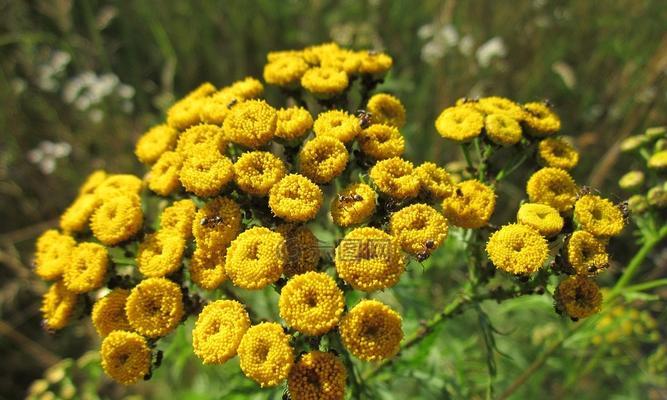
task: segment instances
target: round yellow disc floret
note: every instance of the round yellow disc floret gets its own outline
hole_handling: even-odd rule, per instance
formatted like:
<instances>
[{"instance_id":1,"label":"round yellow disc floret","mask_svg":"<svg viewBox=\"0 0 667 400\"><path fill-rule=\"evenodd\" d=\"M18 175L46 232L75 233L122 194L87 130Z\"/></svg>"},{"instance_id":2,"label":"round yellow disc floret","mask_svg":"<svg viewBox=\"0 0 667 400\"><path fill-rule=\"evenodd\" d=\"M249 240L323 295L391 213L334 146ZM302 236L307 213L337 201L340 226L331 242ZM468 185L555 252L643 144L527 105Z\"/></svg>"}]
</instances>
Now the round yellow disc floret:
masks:
<instances>
[{"instance_id":1,"label":"round yellow disc floret","mask_svg":"<svg viewBox=\"0 0 667 400\"><path fill-rule=\"evenodd\" d=\"M338 193L333 199L331 205L331 215L335 224L339 226L346 227L362 223L372 216L376 210L377 194L369 185L358 183L349 186Z\"/></svg>"},{"instance_id":2,"label":"round yellow disc floret","mask_svg":"<svg viewBox=\"0 0 667 400\"><path fill-rule=\"evenodd\" d=\"M294 352L290 342L290 336L284 333L282 326L276 323L261 323L249 328L243 337L238 348L238 353L241 369L246 376L258 383L262 387L270 387L279 385L286 379L294 362Z\"/></svg>"},{"instance_id":3,"label":"round yellow disc floret","mask_svg":"<svg viewBox=\"0 0 667 400\"><path fill-rule=\"evenodd\" d=\"M79 244L73 249L70 260L64 271L63 279L64 283L68 290L77 293L85 293L100 288L104 282L109 265L109 257L107 249L102 245L95 243L86 242Z\"/></svg>"},{"instance_id":4,"label":"round yellow disc floret","mask_svg":"<svg viewBox=\"0 0 667 400\"><path fill-rule=\"evenodd\" d=\"M299 169L302 174L313 181L321 184L329 182L344 171L349 159L349 154L344 144L336 138L324 136L320 136L314 138L306 143L301 149L299 153Z\"/></svg>"},{"instance_id":5,"label":"round yellow disc floret","mask_svg":"<svg viewBox=\"0 0 667 400\"><path fill-rule=\"evenodd\" d=\"M275 231L283 235L286 242L286 262L282 273L288 278L300 274L317 269L320 258L320 251L318 239L306 225L298 225L289 223L285 223L277 226Z\"/></svg>"},{"instance_id":6,"label":"round yellow disc floret","mask_svg":"<svg viewBox=\"0 0 667 400\"><path fill-rule=\"evenodd\" d=\"M136 333L119 330L112 332L107 336L103 340L100 353L102 366L106 374L116 381L122 384L127 385L135 383L142 379L150 372L151 364L151 351L145 338Z\"/></svg>"},{"instance_id":7,"label":"round yellow disc floret","mask_svg":"<svg viewBox=\"0 0 667 400\"><path fill-rule=\"evenodd\" d=\"M216 89L211 83L207 82L202 84L173 105L167 111L167 122L169 126L181 131L186 129L201 122L199 116L202 103L203 104L202 100L215 93Z\"/></svg>"},{"instance_id":8,"label":"round yellow disc floret","mask_svg":"<svg viewBox=\"0 0 667 400\"><path fill-rule=\"evenodd\" d=\"M286 168L284 163L281 159L269 152L257 151L245 152L234 164L235 181L239 188L245 192L257 196L266 196L271 188L286 175Z\"/></svg>"},{"instance_id":9,"label":"round yellow disc floret","mask_svg":"<svg viewBox=\"0 0 667 400\"><path fill-rule=\"evenodd\" d=\"M391 197L399 199L403 199L415 197L419 194L420 186L420 181L414 170L413 164L408 161L397 157L392 158L380 161L372 167L369 174L374 183L381 192Z\"/></svg>"},{"instance_id":10,"label":"round yellow disc floret","mask_svg":"<svg viewBox=\"0 0 667 400\"><path fill-rule=\"evenodd\" d=\"M583 196L577 200L574 206L574 216L575 220L580 226L584 230L589 232L595 236L604 237L618 236L624 227L624 219L622 211L610 201L599 196L590 194Z\"/></svg>"},{"instance_id":11,"label":"round yellow disc floret","mask_svg":"<svg viewBox=\"0 0 667 400\"><path fill-rule=\"evenodd\" d=\"M77 302L77 294L68 290L62 281L58 281L51 285L43 297L41 306L41 310L43 318L43 323L46 328L50 330L59 330L65 327L69 321L71 317Z\"/></svg>"},{"instance_id":12,"label":"round yellow disc floret","mask_svg":"<svg viewBox=\"0 0 667 400\"><path fill-rule=\"evenodd\" d=\"M554 297L560 310L564 311L569 316L576 319L585 318L600 311L602 300L602 296L599 286L592 279L582 276L572 276L562 280L556 289Z\"/></svg>"},{"instance_id":13,"label":"round yellow disc floret","mask_svg":"<svg viewBox=\"0 0 667 400\"><path fill-rule=\"evenodd\" d=\"M112 175L108 175L105 180L96 187L93 193L98 196L101 200L105 200L109 198L114 197L120 194L125 195L134 194L139 195L143 185L142 180L136 176L128 174L116 174Z\"/></svg>"},{"instance_id":14,"label":"round yellow disc floret","mask_svg":"<svg viewBox=\"0 0 667 400\"><path fill-rule=\"evenodd\" d=\"M638 189L642 186L645 181L645 175L643 171L639 170L634 170L628 172L621 177L618 182L619 186L620 187L625 190L634 190Z\"/></svg>"},{"instance_id":15,"label":"round yellow disc floret","mask_svg":"<svg viewBox=\"0 0 667 400\"><path fill-rule=\"evenodd\" d=\"M277 113L277 124L275 136L287 140L294 140L303 137L313 126L313 120L312 116L308 110L302 107L290 107L288 108L281 108Z\"/></svg>"},{"instance_id":16,"label":"round yellow disc floret","mask_svg":"<svg viewBox=\"0 0 667 400\"><path fill-rule=\"evenodd\" d=\"M504 115L516 121L521 121L524 115L524 112L520 106L511 100L502 97L494 96L479 99L477 102L474 102L474 107L485 115Z\"/></svg>"},{"instance_id":17,"label":"round yellow disc floret","mask_svg":"<svg viewBox=\"0 0 667 400\"><path fill-rule=\"evenodd\" d=\"M357 74L361 63L361 58L353 51L344 49L340 49L336 51L325 52L320 55L320 66L345 71L350 76Z\"/></svg>"},{"instance_id":18,"label":"round yellow disc floret","mask_svg":"<svg viewBox=\"0 0 667 400\"><path fill-rule=\"evenodd\" d=\"M54 229L45 231L37 240L36 245L34 262L35 268L35 273L41 278L47 280L54 280L60 277L70 262L70 256L76 245L76 241L70 236L60 233Z\"/></svg>"},{"instance_id":19,"label":"round yellow disc floret","mask_svg":"<svg viewBox=\"0 0 667 400\"><path fill-rule=\"evenodd\" d=\"M567 212L571 210L577 198L577 187L573 179L565 170L547 167L539 170L532 175L528 180L526 189L530 202L535 203L547 204L560 212Z\"/></svg>"},{"instance_id":20,"label":"round yellow disc floret","mask_svg":"<svg viewBox=\"0 0 667 400\"><path fill-rule=\"evenodd\" d=\"M91 193L79 195L69 207L63 213L60 218L60 228L67 232L82 232L87 226L90 218L96 209L100 205L101 201L98 195Z\"/></svg>"},{"instance_id":21,"label":"round yellow disc floret","mask_svg":"<svg viewBox=\"0 0 667 400\"><path fill-rule=\"evenodd\" d=\"M203 100L199 112L199 116L202 122L201 123L222 126L231 109L236 105L245 99L227 90L222 90Z\"/></svg>"},{"instance_id":22,"label":"round yellow disc floret","mask_svg":"<svg viewBox=\"0 0 667 400\"><path fill-rule=\"evenodd\" d=\"M295 400L343 400L345 396L347 373L346 369L342 361L331 352L312 351L303 355L294 365L288 377L287 385L291 398Z\"/></svg>"},{"instance_id":23,"label":"round yellow disc floret","mask_svg":"<svg viewBox=\"0 0 667 400\"><path fill-rule=\"evenodd\" d=\"M142 281L132 289L126 303L126 312L129 323L135 331L146 337L153 338L164 336L173 330L180 323L184 313L181 288L175 283L164 278L149 278Z\"/></svg>"},{"instance_id":24,"label":"round yellow disc floret","mask_svg":"<svg viewBox=\"0 0 667 400\"><path fill-rule=\"evenodd\" d=\"M174 192L180 188L179 174L183 161L182 155L176 152L169 151L162 154L156 163L152 167L148 176L148 186L150 190L162 196L167 196Z\"/></svg>"},{"instance_id":25,"label":"round yellow disc floret","mask_svg":"<svg viewBox=\"0 0 667 400\"><path fill-rule=\"evenodd\" d=\"M385 304L375 300L363 300L343 317L340 326L340 335L344 345L354 356L365 361L375 361L387 359L392 357L400 350L400 343L403 337L402 322L400 315Z\"/></svg>"},{"instance_id":26,"label":"round yellow disc floret","mask_svg":"<svg viewBox=\"0 0 667 400\"><path fill-rule=\"evenodd\" d=\"M667 150L663 150L655 153L650 157L647 163L647 166L652 169L657 169L661 170L667 168Z\"/></svg>"},{"instance_id":27,"label":"round yellow disc floret","mask_svg":"<svg viewBox=\"0 0 667 400\"><path fill-rule=\"evenodd\" d=\"M190 278L196 285L205 290L213 290L217 288L226 280L227 276L225 272L226 249L218 250L209 250L201 248L196 248L191 258L189 268L190 274Z\"/></svg>"},{"instance_id":28,"label":"round yellow disc floret","mask_svg":"<svg viewBox=\"0 0 667 400\"><path fill-rule=\"evenodd\" d=\"M126 302L129 295L129 290L117 288L113 290L102 298L96 301L93 307L91 318L94 326L99 336L104 337L117 330L130 331L132 330L126 315L125 308Z\"/></svg>"},{"instance_id":29,"label":"round yellow disc floret","mask_svg":"<svg viewBox=\"0 0 667 400\"><path fill-rule=\"evenodd\" d=\"M537 230L529 226L520 224L510 224L502 227L491 235L486 246L486 250L490 260L496 267L504 271L517 275L522 275L531 274L542 268L548 256L549 250L547 241L540 234Z\"/></svg>"},{"instance_id":30,"label":"round yellow disc floret","mask_svg":"<svg viewBox=\"0 0 667 400\"><path fill-rule=\"evenodd\" d=\"M185 189L201 197L210 197L219 193L225 185L231 181L233 177L233 165L230 159L216 151L212 151L204 147L200 147L200 151L195 147L196 153L190 154L183 163L179 176L180 181Z\"/></svg>"},{"instance_id":31,"label":"round yellow disc floret","mask_svg":"<svg viewBox=\"0 0 667 400\"><path fill-rule=\"evenodd\" d=\"M347 73L345 71L324 67L316 67L308 70L304 73L301 79L301 85L308 91L316 96L326 98L334 96L341 93L347 89L349 81Z\"/></svg>"},{"instance_id":32,"label":"round yellow disc floret","mask_svg":"<svg viewBox=\"0 0 667 400\"><path fill-rule=\"evenodd\" d=\"M277 111L263 100L250 100L241 103L233 107L226 119L223 127L226 137L233 142L249 148L257 148L265 145L274 137L277 121Z\"/></svg>"},{"instance_id":33,"label":"round yellow disc floret","mask_svg":"<svg viewBox=\"0 0 667 400\"><path fill-rule=\"evenodd\" d=\"M404 208L392 214L390 221L390 233L397 239L404 251L416 255L422 253L429 254L439 247L447 236L448 230L447 221L441 214L431 207L425 204L415 204Z\"/></svg>"},{"instance_id":34,"label":"round yellow disc floret","mask_svg":"<svg viewBox=\"0 0 667 400\"><path fill-rule=\"evenodd\" d=\"M455 184L452 178L444 168L438 166L434 163L430 162L426 162L415 168L415 172L420 182L421 188L434 197L438 199L443 199L449 196L453 193Z\"/></svg>"},{"instance_id":35,"label":"round yellow disc floret","mask_svg":"<svg viewBox=\"0 0 667 400\"><path fill-rule=\"evenodd\" d=\"M542 236L550 237L560 233L564 224L564 220L557 210L552 207L545 204L529 203L525 203L520 206L517 215L517 221L518 223L530 226L538 231Z\"/></svg>"},{"instance_id":36,"label":"round yellow disc floret","mask_svg":"<svg viewBox=\"0 0 667 400\"><path fill-rule=\"evenodd\" d=\"M297 174L291 174L286 176L271 188L269 195L269 206L275 215L287 221L294 222L303 222L314 218L320 209L323 199L323 194L320 188L307 178Z\"/></svg>"},{"instance_id":37,"label":"round yellow disc floret","mask_svg":"<svg viewBox=\"0 0 667 400\"><path fill-rule=\"evenodd\" d=\"M359 119L355 116L341 110L331 110L320 113L314 123L313 129L316 136L331 136L345 143L352 141L361 131L361 125Z\"/></svg>"},{"instance_id":38,"label":"round yellow disc floret","mask_svg":"<svg viewBox=\"0 0 667 400\"><path fill-rule=\"evenodd\" d=\"M372 96L367 103L367 110L371 115L371 119L374 124L384 124L398 128L402 128L405 123L405 108L399 99L391 95L384 93L380 93Z\"/></svg>"},{"instance_id":39,"label":"round yellow disc floret","mask_svg":"<svg viewBox=\"0 0 667 400\"><path fill-rule=\"evenodd\" d=\"M228 248L225 266L225 272L234 285L246 289L260 289L278 280L283 272L286 256L285 240L281 234L264 227L254 227L238 235Z\"/></svg>"},{"instance_id":40,"label":"round yellow disc floret","mask_svg":"<svg viewBox=\"0 0 667 400\"><path fill-rule=\"evenodd\" d=\"M435 121L436 130L443 138L459 142L467 142L478 136L481 132L484 125L484 118L482 114L473 107L466 104L445 108Z\"/></svg>"},{"instance_id":41,"label":"round yellow disc floret","mask_svg":"<svg viewBox=\"0 0 667 400\"><path fill-rule=\"evenodd\" d=\"M172 273L180 269L182 264L182 259L185 248L185 241L182 236L173 234L169 231L164 231L146 235L139 246L138 252L136 257L137 267L140 273L147 277L163 277Z\"/></svg>"},{"instance_id":42,"label":"round yellow disc floret","mask_svg":"<svg viewBox=\"0 0 667 400\"><path fill-rule=\"evenodd\" d=\"M175 147L179 132L175 129L165 124L161 124L153 127L141 136L137 142L135 148L135 154L140 161L145 164L154 164L164 152L172 150Z\"/></svg>"},{"instance_id":43,"label":"round yellow disc floret","mask_svg":"<svg viewBox=\"0 0 667 400\"><path fill-rule=\"evenodd\" d=\"M569 263L578 275L591 275L599 272L609 266L609 257L606 249L606 245L604 241L597 238L588 232L584 231L575 231L568 239L566 245L566 256Z\"/></svg>"},{"instance_id":44,"label":"round yellow disc floret","mask_svg":"<svg viewBox=\"0 0 667 400\"><path fill-rule=\"evenodd\" d=\"M160 216L160 232L171 232L171 234L177 235L185 239L189 239L192 235L192 226L196 211L197 211L196 206L192 200L188 199L176 201L171 205L163 210Z\"/></svg>"},{"instance_id":45,"label":"round yellow disc floret","mask_svg":"<svg viewBox=\"0 0 667 400\"><path fill-rule=\"evenodd\" d=\"M225 138L223 129L219 126L208 124L199 124L188 129L180 135L175 151L177 152L185 159L193 155L199 155L203 148L212 151L216 150L222 154L226 150L227 142Z\"/></svg>"},{"instance_id":46,"label":"round yellow disc floret","mask_svg":"<svg viewBox=\"0 0 667 400\"><path fill-rule=\"evenodd\" d=\"M388 288L396 284L405 268L405 259L401 251L400 245L396 239L388 234L378 229L369 227L363 227L352 230L345 236L336 249L335 254L335 264L338 275L355 289L367 292Z\"/></svg>"},{"instance_id":47,"label":"round yellow disc floret","mask_svg":"<svg viewBox=\"0 0 667 400\"><path fill-rule=\"evenodd\" d=\"M442 203L443 213L452 224L463 228L474 229L482 227L488 223L494 211L496 198L495 194L492 188L477 180L467 180L457 184L454 189L452 195L444 199Z\"/></svg>"},{"instance_id":48,"label":"round yellow disc floret","mask_svg":"<svg viewBox=\"0 0 667 400\"><path fill-rule=\"evenodd\" d=\"M343 292L338 287L333 279L325 273L317 272L308 272L292 277L281 290L279 302L280 315L289 326L300 332L310 336L320 336L334 328L338 323L343 312L344 302Z\"/></svg>"},{"instance_id":49,"label":"round yellow disc floret","mask_svg":"<svg viewBox=\"0 0 667 400\"><path fill-rule=\"evenodd\" d=\"M371 157L378 160L401 156L405 149L405 140L396 127L382 124L373 124L362 131L359 135L359 144L362 152Z\"/></svg>"},{"instance_id":50,"label":"round yellow disc floret","mask_svg":"<svg viewBox=\"0 0 667 400\"><path fill-rule=\"evenodd\" d=\"M96 170L91 173L86 179L79 189L79 195L91 194L94 193L95 189L99 186L105 181L107 177L107 173L103 170Z\"/></svg>"},{"instance_id":51,"label":"round yellow disc floret","mask_svg":"<svg viewBox=\"0 0 667 400\"><path fill-rule=\"evenodd\" d=\"M196 240L197 248L202 248L208 251L221 251L237 236L241 228L241 210L238 204L229 198L224 197L220 197L210 201L196 213L192 228L193 235Z\"/></svg>"},{"instance_id":52,"label":"round yellow disc floret","mask_svg":"<svg viewBox=\"0 0 667 400\"><path fill-rule=\"evenodd\" d=\"M556 133L560 130L561 124L560 118L553 111L548 105L543 102L531 102L523 105L524 114L523 119L524 124L529 128L527 132L535 136L543 136Z\"/></svg>"},{"instance_id":53,"label":"round yellow disc floret","mask_svg":"<svg viewBox=\"0 0 667 400\"><path fill-rule=\"evenodd\" d=\"M383 52L369 51L363 51L358 53L360 58L359 73L380 76L378 75L383 75L393 66L393 59L387 54Z\"/></svg>"},{"instance_id":54,"label":"round yellow disc floret","mask_svg":"<svg viewBox=\"0 0 667 400\"><path fill-rule=\"evenodd\" d=\"M490 114L485 117L484 122L485 131L488 138L493 142L499 145L504 146L514 145L520 141L522 137L522 132L521 127L518 121L507 114L499 114Z\"/></svg>"},{"instance_id":55,"label":"round yellow disc floret","mask_svg":"<svg viewBox=\"0 0 667 400\"><path fill-rule=\"evenodd\" d=\"M139 232L143 223L143 213L139 196L132 194L120 195L105 200L92 216L90 225L94 236L104 244L112 246L131 238Z\"/></svg>"},{"instance_id":56,"label":"round yellow disc floret","mask_svg":"<svg viewBox=\"0 0 667 400\"><path fill-rule=\"evenodd\" d=\"M220 91L231 93L235 95L244 99L251 99L259 97L262 93L264 88L260 81L252 77L246 77L246 78L236 81L229 86Z\"/></svg>"},{"instance_id":57,"label":"round yellow disc floret","mask_svg":"<svg viewBox=\"0 0 667 400\"><path fill-rule=\"evenodd\" d=\"M540 141L538 148L538 152L540 159L545 166L559 168L569 170L575 167L579 160L579 153L575 150L573 146L563 139L555 138L548 138Z\"/></svg>"},{"instance_id":58,"label":"round yellow disc floret","mask_svg":"<svg viewBox=\"0 0 667 400\"><path fill-rule=\"evenodd\" d=\"M266 64L263 72L264 80L269 84L281 86L292 86L300 82L301 78L309 68L308 64L300 56L285 56Z\"/></svg>"},{"instance_id":59,"label":"round yellow disc floret","mask_svg":"<svg viewBox=\"0 0 667 400\"><path fill-rule=\"evenodd\" d=\"M243 305L237 301L229 300L217 300L204 307L198 316L192 333L194 353L201 359L204 364L222 364L235 356L240 343L251 324L249 317Z\"/></svg>"}]
</instances>

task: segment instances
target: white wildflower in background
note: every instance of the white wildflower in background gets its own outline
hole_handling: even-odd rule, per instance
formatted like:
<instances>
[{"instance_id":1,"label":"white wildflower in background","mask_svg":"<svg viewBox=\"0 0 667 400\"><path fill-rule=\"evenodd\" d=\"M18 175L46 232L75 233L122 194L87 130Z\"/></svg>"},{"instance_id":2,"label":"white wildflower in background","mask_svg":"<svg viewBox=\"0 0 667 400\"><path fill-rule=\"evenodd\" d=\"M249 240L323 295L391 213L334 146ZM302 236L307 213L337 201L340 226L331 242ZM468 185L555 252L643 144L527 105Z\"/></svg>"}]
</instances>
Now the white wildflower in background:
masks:
<instances>
[{"instance_id":1,"label":"white wildflower in background","mask_svg":"<svg viewBox=\"0 0 667 400\"><path fill-rule=\"evenodd\" d=\"M20 78L13 78L10 83L13 93L18 96L24 92L27 86L27 85L26 81Z\"/></svg>"},{"instance_id":2,"label":"white wildflower in background","mask_svg":"<svg viewBox=\"0 0 667 400\"><path fill-rule=\"evenodd\" d=\"M78 110L89 112L89 118L94 122L100 122L105 114L98 106L109 97L117 97L120 101L121 109L125 112L131 112L133 108L133 104L132 100L135 94L135 89L127 84L122 83L118 77L114 74L110 73L99 75L91 71L87 71L78 75L66 82L63 89L62 96L64 101L74 105Z\"/></svg>"},{"instance_id":3,"label":"white wildflower in background","mask_svg":"<svg viewBox=\"0 0 667 400\"><path fill-rule=\"evenodd\" d=\"M417 34L422 40L428 40L423 46L421 50L421 57L424 62L431 64L433 64L444 57L452 48L456 48L459 43L460 37L459 33L454 25L448 24L439 29L436 30L435 26L431 24L421 26Z\"/></svg>"},{"instance_id":4,"label":"white wildflower in background","mask_svg":"<svg viewBox=\"0 0 667 400\"><path fill-rule=\"evenodd\" d=\"M552 65L552 71L558 75L562 80L565 85L568 89L572 89L576 84L576 77L574 71L570 65L562 61L558 61Z\"/></svg>"},{"instance_id":5,"label":"white wildflower in background","mask_svg":"<svg viewBox=\"0 0 667 400\"><path fill-rule=\"evenodd\" d=\"M47 62L38 66L37 71L37 79L36 84L41 89L48 92L55 92L59 87L59 81L71 59L70 54L60 50L54 50L51 54Z\"/></svg>"},{"instance_id":6,"label":"white wildflower in background","mask_svg":"<svg viewBox=\"0 0 667 400\"><path fill-rule=\"evenodd\" d=\"M67 157L71 152L71 145L66 142L59 142L55 143L50 141L41 141L38 146L27 153L27 157L28 161L38 166L41 172L48 175L52 173L55 169L57 159Z\"/></svg>"},{"instance_id":7,"label":"white wildflower in background","mask_svg":"<svg viewBox=\"0 0 667 400\"><path fill-rule=\"evenodd\" d=\"M447 24L440 30L439 34L442 39L447 47L453 47L457 45L459 40L459 34L455 27L451 24Z\"/></svg>"},{"instance_id":8,"label":"white wildflower in background","mask_svg":"<svg viewBox=\"0 0 667 400\"><path fill-rule=\"evenodd\" d=\"M433 24L425 24L418 29L417 34L418 37L423 40L429 39L434 36L435 30Z\"/></svg>"},{"instance_id":9,"label":"white wildflower in background","mask_svg":"<svg viewBox=\"0 0 667 400\"><path fill-rule=\"evenodd\" d=\"M458 46L460 51L463 55L468 56L472 55L475 43L473 37L469 35L465 35L460 41Z\"/></svg>"},{"instance_id":10,"label":"white wildflower in background","mask_svg":"<svg viewBox=\"0 0 667 400\"><path fill-rule=\"evenodd\" d=\"M490 66L491 62L494 58L502 58L506 56L507 50L504 42L502 38L498 37L493 37L478 48L476 52L476 57L477 61L480 66L485 68Z\"/></svg>"}]
</instances>

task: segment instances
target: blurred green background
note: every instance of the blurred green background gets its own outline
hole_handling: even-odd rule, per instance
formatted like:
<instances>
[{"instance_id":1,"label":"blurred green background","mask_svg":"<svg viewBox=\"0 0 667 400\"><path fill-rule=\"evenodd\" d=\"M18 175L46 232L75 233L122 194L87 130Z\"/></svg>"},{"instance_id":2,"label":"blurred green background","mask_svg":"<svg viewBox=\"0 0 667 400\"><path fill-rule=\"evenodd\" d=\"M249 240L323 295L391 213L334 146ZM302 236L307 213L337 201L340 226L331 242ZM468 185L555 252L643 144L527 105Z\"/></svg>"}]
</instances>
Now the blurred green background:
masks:
<instances>
[{"instance_id":1,"label":"blurred green background","mask_svg":"<svg viewBox=\"0 0 667 400\"><path fill-rule=\"evenodd\" d=\"M664 1L558 1L540 0L501 2L493 0L451 1L320 0L316 1L148 1L0 0L0 297L1 329L0 398L23 398L32 381L41 377L47 368L65 357L77 358L98 345L87 322L51 337L40 329L39 296L45 288L29 271L33 238L55 222L89 172L100 167L113 172L144 173L133 155L133 143L145 129L163 119L166 106L205 80L221 86L248 75L260 77L267 51L302 47L332 40L349 47L383 49L394 57L395 67L381 88L400 97L408 109L408 123L403 132L408 142L408 156L415 161L432 160L443 163L457 159L457 149L434 134L433 121L441 109L463 96L502 95L522 102L549 98L563 119L563 133L572 135L583 156L574 178L620 200L616 180L630 165L618 152L617 143L624 137L667 122L667 8ZM563 349L515 393L516 398L667 398L664 379L645 365L650 354L664 364L667 355L654 354L656 329L665 333L664 302L640 298L643 319L659 327L650 329L631 319L629 332L614 345L594 346L586 337ZM479 317L471 312L450 322L377 381L377 396L388 398L478 398L487 388L487 361L478 331ZM257 388L239 375L237 365L203 368L189 353L188 331L181 329L168 345L165 363L151 382L128 390L111 384L101 375L93 353L47 372L56 397L68 397L73 386L80 390L73 398L81 398L85 390L109 399L132 394L173 398L250 398ZM546 298L530 298L484 307L499 332L497 347L508 356L499 356L494 384L506 388L566 323L554 314ZM406 316L406 332L429 314L429 304L446 305L450 289L465 278L454 268L458 249L452 240L426 263L425 273L417 263L393 293L387 294ZM634 249L631 236L616 246L619 263ZM667 269L664 252L653 260L657 276ZM511 200L522 198L522 184L504 189ZM259 392L255 398L280 397L280 390ZM434 288L419 287L419 282L434 282ZM599 358L587 371L587 359ZM278 92L267 88L269 99Z\"/></svg>"}]
</instances>

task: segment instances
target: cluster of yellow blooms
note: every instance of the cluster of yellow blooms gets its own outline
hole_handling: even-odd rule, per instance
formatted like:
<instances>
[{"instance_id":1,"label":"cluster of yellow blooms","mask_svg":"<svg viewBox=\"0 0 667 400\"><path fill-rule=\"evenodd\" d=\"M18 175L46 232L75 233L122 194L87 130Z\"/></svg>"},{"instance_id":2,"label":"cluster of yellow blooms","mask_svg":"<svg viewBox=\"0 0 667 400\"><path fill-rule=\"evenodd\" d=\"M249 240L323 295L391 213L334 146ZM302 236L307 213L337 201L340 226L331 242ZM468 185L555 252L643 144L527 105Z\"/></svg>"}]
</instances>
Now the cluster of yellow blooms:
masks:
<instances>
[{"instance_id":1,"label":"cluster of yellow blooms","mask_svg":"<svg viewBox=\"0 0 667 400\"><path fill-rule=\"evenodd\" d=\"M295 104L277 110L261 98L263 83L250 77L219 89L206 82L169 108L165 122L145 132L136 144L135 155L150 171L142 178L95 171L84 183L75 202L62 214L59 230L48 230L37 241L35 258L36 274L53 283L44 297L42 311L47 329L63 329L85 298L94 301L92 321L101 338L102 365L109 376L126 385L151 375L156 341L170 333L191 315L197 317L192 334L194 353L206 364L221 364L238 355L242 372L264 388L285 382L293 399L343 399L348 375L339 351L365 361L385 360L398 353L403 335L401 316L386 304L368 298L351 305L347 293L354 290L370 293L397 285L409 259L424 260L445 242L450 225L467 229L489 228L496 201L494 183L481 178L457 181L443 168L429 161L417 166L402 157L406 145L400 130L405 123L405 109L397 97L384 93L371 95L357 116L324 100L345 95L355 78L365 82L380 80L393 63L385 53L344 50L333 43L298 50L270 53L264 71L265 81L297 93L304 89L321 101L316 113ZM561 121L545 103L517 104L505 98L491 97L478 100L462 100L439 116L434 126L443 137L459 142L488 139L489 145L506 146L538 138L538 157L544 168L534 173L527 183L528 202L519 209L516 223L505 225L489 236L487 256L497 268L516 275L534 274L548 263L550 245L559 235L567 237L556 262L568 266L571 277L562 281L555 293L559 308L575 319L590 315L600 307L599 287L589 277L607 266L606 242L623 228L623 215L614 204L593 194L583 194L566 171L578 162L578 154L566 140L555 137ZM280 293L278 305L281 322L261 322L238 300L214 298L216 288L258 290L272 286ZM333 262L321 257L319 243L309 226L319 217L343 238L336 245Z\"/></svg>"}]
</instances>

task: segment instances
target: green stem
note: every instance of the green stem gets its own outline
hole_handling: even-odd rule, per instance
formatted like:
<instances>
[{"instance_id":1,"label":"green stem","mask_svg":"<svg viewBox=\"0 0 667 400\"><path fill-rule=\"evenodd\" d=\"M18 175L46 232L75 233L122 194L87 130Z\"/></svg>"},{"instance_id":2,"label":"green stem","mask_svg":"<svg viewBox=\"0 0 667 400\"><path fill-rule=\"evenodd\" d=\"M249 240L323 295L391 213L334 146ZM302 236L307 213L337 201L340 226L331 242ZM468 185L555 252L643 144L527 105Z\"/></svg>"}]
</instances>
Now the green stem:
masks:
<instances>
[{"instance_id":1,"label":"green stem","mask_svg":"<svg viewBox=\"0 0 667 400\"><path fill-rule=\"evenodd\" d=\"M486 164L486 160L483 154L482 153L479 142L479 138L475 138L473 142L477 156L479 161L478 172L478 178L480 182L484 182L485 180Z\"/></svg>"},{"instance_id":2,"label":"green stem","mask_svg":"<svg viewBox=\"0 0 667 400\"><path fill-rule=\"evenodd\" d=\"M628 285L637 273L643 262L657 244L667 237L667 226L664 226L657 234L656 236L649 238L645 238L642 246L632 259L612 290L609 296L610 299L618 295L621 290Z\"/></svg>"},{"instance_id":3,"label":"green stem","mask_svg":"<svg viewBox=\"0 0 667 400\"><path fill-rule=\"evenodd\" d=\"M663 286L667 286L667 279L660 279L633 285L629 286L625 288L625 292L640 292L652 289Z\"/></svg>"},{"instance_id":4,"label":"green stem","mask_svg":"<svg viewBox=\"0 0 667 400\"><path fill-rule=\"evenodd\" d=\"M476 169L474 165L470 156L469 150L466 144L461 144L461 148L465 159L467 164L470 169L474 170Z\"/></svg>"},{"instance_id":5,"label":"green stem","mask_svg":"<svg viewBox=\"0 0 667 400\"><path fill-rule=\"evenodd\" d=\"M514 172L528 159L529 153L530 152L523 152L522 155L517 162L510 166L508 170L503 168L497 175L495 180L500 181L504 179L510 175Z\"/></svg>"}]
</instances>

